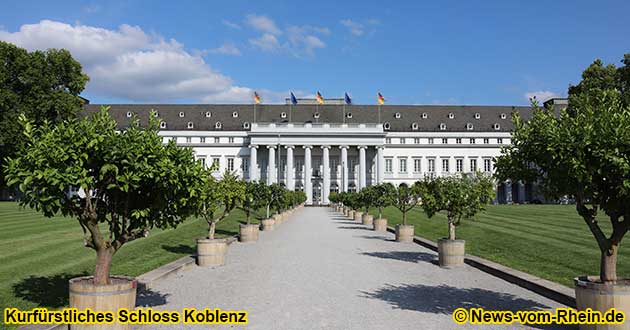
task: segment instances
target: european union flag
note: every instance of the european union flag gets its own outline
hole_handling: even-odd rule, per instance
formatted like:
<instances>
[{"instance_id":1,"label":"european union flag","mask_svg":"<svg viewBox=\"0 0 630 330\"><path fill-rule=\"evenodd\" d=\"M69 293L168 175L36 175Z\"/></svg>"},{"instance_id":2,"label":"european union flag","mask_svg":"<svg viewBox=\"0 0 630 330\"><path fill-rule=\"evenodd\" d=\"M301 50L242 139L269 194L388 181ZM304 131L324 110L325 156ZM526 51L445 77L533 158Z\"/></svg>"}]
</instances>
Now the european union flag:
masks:
<instances>
[{"instance_id":1,"label":"european union flag","mask_svg":"<svg viewBox=\"0 0 630 330\"><path fill-rule=\"evenodd\" d=\"M348 105L352 104L352 103L351 99L347 93L345 93L345 101L346 105Z\"/></svg>"},{"instance_id":2,"label":"european union flag","mask_svg":"<svg viewBox=\"0 0 630 330\"><path fill-rule=\"evenodd\" d=\"M293 93L293 92L290 93L291 103L294 105L296 105L298 102L294 94Z\"/></svg>"}]
</instances>

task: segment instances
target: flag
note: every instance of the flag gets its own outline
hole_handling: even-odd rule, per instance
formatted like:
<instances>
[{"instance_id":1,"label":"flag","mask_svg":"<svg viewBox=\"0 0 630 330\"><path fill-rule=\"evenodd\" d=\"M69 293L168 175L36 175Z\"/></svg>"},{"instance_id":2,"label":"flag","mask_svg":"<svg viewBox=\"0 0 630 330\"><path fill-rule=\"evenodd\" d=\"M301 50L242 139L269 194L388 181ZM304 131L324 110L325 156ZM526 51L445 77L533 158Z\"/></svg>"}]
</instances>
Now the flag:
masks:
<instances>
[{"instance_id":1,"label":"flag","mask_svg":"<svg viewBox=\"0 0 630 330\"><path fill-rule=\"evenodd\" d=\"M294 94L293 93L292 91L290 94L291 103L294 105L298 104L298 102Z\"/></svg>"},{"instance_id":2,"label":"flag","mask_svg":"<svg viewBox=\"0 0 630 330\"><path fill-rule=\"evenodd\" d=\"M256 93L258 92L254 92L254 97L253 95L255 105L256 104L260 104L261 102L261 100L260 96Z\"/></svg>"},{"instance_id":3,"label":"flag","mask_svg":"<svg viewBox=\"0 0 630 330\"><path fill-rule=\"evenodd\" d=\"M324 99L319 91L318 91L316 95L317 99L317 103L319 104L323 104L324 103Z\"/></svg>"},{"instance_id":4,"label":"flag","mask_svg":"<svg viewBox=\"0 0 630 330\"><path fill-rule=\"evenodd\" d=\"M345 103L346 105L350 105L352 102L352 101L348 94L346 92L345 94Z\"/></svg>"},{"instance_id":5,"label":"flag","mask_svg":"<svg viewBox=\"0 0 630 330\"><path fill-rule=\"evenodd\" d=\"M380 92L378 92L377 101L379 105L383 105L385 102L385 100L383 96Z\"/></svg>"}]
</instances>

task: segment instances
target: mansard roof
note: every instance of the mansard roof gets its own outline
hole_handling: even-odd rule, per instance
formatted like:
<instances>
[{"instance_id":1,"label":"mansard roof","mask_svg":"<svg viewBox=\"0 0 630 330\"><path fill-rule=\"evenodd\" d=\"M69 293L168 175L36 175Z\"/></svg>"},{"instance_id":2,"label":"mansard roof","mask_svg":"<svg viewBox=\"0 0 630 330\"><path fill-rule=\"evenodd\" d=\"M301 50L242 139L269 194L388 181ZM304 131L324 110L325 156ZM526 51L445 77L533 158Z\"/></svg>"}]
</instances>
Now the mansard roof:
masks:
<instances>
[{"instance_id":1,"label":"mansard roof","mask_svg":"<svg viewBox=\"0 0 630 330\"><path fill-rule=\"evenodd\" d=\"M518 112L525 120L532 116L532 108L523 106L477 106L455 105L385 105L380 107L380 123L389 123L389 131L394 132L510 132L513 128L511 113ZM244 123L254 123L254 105L250 104L226 105L194 104L112 104L109 111L121 128L127 126L131 119L127 114L136 114L145 124L151 110L157 111L159 116L166 124L165 131L201 131L246 131L250 129ZM343 105L309 105L259 104L256 108L256 123L288 123L290 118L292 123L344 123L344 114ZM345 124L379 123L379 107L375 105L347 105L345 109ZM85 104L84 116L96 112L102 106L98 104ZM193 128L188 128L188 122L193 123ZM221 128L217 128L216 122L221 122ZM442 124L446 125L446 129L441 129ZM472 124L472 130L468 128L468 124ZM320 118L315 118L317 112Z\"/></svg>"}]
</instances>

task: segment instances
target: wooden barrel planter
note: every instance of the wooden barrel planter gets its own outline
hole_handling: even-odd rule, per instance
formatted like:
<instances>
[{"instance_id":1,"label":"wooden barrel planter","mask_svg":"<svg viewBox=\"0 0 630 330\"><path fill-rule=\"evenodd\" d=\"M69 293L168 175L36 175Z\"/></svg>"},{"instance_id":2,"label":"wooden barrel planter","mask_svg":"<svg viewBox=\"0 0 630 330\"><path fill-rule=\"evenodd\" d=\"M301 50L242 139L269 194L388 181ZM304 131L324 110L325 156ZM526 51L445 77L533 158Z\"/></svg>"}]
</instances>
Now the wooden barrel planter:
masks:
<instances>
[{"instance_id":1,"label":"wooden barrel planter","mask_svg":"<svg viewBox=\"0 0 630 330\"><path fill-rule=\"evenodd\" d=\"M197 239L197 265L204 267L207 266L217 266L224 265L226 261L227 247L227 241L224 239L214 239L212 240L204 238L199 238L201 239Z\"/></svg>"},{"instance_id":2,"label":"wooden barrel planter","mask_svg":"<svg viewBox=\"0 0 630 330\"><path fill-rule=\"evenodd\" d=\"M576 298L576 304L577 310L583 311L589 308L595 311L605 312L612 308L622 312L626 315L626 320L624 324L616 325L594 325L580 324L579 330L625 330L630 329L630 324L628 320L628 315L630 315L630 280L619 280L613 284L607 284L599 283L599 276L583 276L574 279Z\"/></svg>"},{"instance_id":3,"label":"wooden barrel planter","mask_svg":"<svg viewBox=\"0 0 630 330\"><path fill-rule=\"evenodd\" d=\"M362 221L362 215L363 213L359 211L355 211L354 214L354 221L357 222L361 223Z\"/></svg>"},{"instance_id":4,"label":"wooden barrel planter","mask_svg":"<svg viewBox=\"0 0 630 330\"><path fill-rule=\"evenodd\" d=\"M376 231L384 232L387 231L387 219L385 218L380 218L378 219L374 219L373 222L373 230Z\"/></svg>"},{"instance_id":5,"label":"wooden barrel planter","mask_svg":"<svg viewBox=\"0 0 630 330\"><path fill-rule=\"evenodd\" d=\"M279 214L274 214L273 217L274 220L276 225L277 225L281 224L283 220L281 215Z\"/></svg>"},{"instance_id":6,"label":"wooden barrel planter","mask_svg":"<svg viewBox=\"0 0 630 330\"><path fill-rule=\"evenodd\" d=\"M465 240L460 240L438 239L438 253L439 265L442 267L446 267L459 266L464 264L465 246Z\"/></svg>"},{"instance_id":7,"label":"wooden barrel planter","mask_svg":"<svg viewBox=\"0 0 630 330\"><path fill-rule=\"evenodd\" d=\"M412 225L405 225L399 224L395 226L395 233L396 241L401 242L413 242L414 230L414 226Z\"/></svg>"},{"instance_id":8,"label":"wooden barrel planter","mask_svg":"<svg viewBox=\"0 0 630 330\"><path fill-rule=\"evenodd\" d=\"M349 210L348 215L347 217L353 220L354 218L355 211L353 210Z\"/></svg>"},{"instance_id":9,"label":"wooden barrel planter","mask_svg":"<svg viewBox=\"0 0 630 330\"><path fill-rule=\"evenodd\" d=\"M242 242L254 242L258 240L259 236L259 225L255 224L240 224L239 229L239 241Z\"/></svg>"},{"instance_id":10,"label":"wooden barrel planter","mask_svg":"<svg viewBox=\"0 0 630 330\"><path fill-rule=\"evenodd\" d=\"M363 213L362 218L362 223L363 225L372 226L373 224L373 216L367 213Z\"/></svg>"},{"instance_id":11,"label":"wooden barrel planter","mask_svg":"<svg viewBox=\"0 0 630 330\"><path fill-rule=\"evenodd\" d=\"M286 210L285 212L281 213L282 221L285 221L289 219L289 214Z\"/></svg>"},{"instance_id":12,"label":"wooden barrel planter","mask_svg":"<svg viewBox=\"0 0 630 330\"><path fill-rule=\"evenodd\" d=\"M261 222L262 231L272 231L274 228L275 220L270 218L266 219L263 219Z\"/></svg>"},{"instance_id":13,"label":"wooden barrel planter","mask_svg":"<svg viewBox=\"0 0 630 330\"><path fill-rule=\"evenodd\" d=\"M125 308L129 310L135 309L137 285L137 281L134 278L122 276L110 276L110 284L104 285L94 285L92 276L79 277L69 280L69 307L81 310L88 308L92 310L107 311L111 311L115 313L121 308ZM133 325L127 324L120 324L116 322L110 325L101 325L77 324L71 325L71 330L94 330L101 329L124 330L131 330Z\"/></svg>"}]
</instances>

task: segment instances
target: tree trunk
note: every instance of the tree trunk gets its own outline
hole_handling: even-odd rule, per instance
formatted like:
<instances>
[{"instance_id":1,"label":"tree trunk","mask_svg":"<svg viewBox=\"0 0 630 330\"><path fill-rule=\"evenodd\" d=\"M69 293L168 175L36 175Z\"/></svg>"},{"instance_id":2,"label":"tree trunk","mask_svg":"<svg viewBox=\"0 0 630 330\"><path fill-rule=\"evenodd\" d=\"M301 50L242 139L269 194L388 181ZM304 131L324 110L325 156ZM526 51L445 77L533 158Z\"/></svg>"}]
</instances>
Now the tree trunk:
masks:
<instances>
[{"instance_id":1,"label":"tree trunk","mask_svg":"<svg viewBox=\"0 0 630 330\"><path fill-rule=\"evenodd\" d=\"M382 219L382 208L380 207L378 208L379 214L378 218L381 219Z\"/></svg>"},{"instance_id":2,"label":"tree trunk","mask_svg":"<svg viewBox=\"0 0 630 330\"><path fill-rule=\"evenodd\" d=\"M455 227L454 220L452 216L449 216L448 219L448 239L451 240L455 240Z\"/></svg>"},{"instance_id":3,"label":"tree trunk","mask_svg":"<svg viewBox=\"0 0 630 330\"><path fill-rule=\"evenodd\" d=\"M402 211L402 223L405 227L407 224L407 220L406 213L407 213L406 211Z\"/></svg>"},{"instance_id":4,"label":"tree trunk","mask_svg":"<svg viewBox=\"0 0 630 330\"><path fill-rule=\"evenodd\" d=\"M250 223L250 210L248 207L246 210L246 217L247 225L251 224Z\"/></svg>"},{"instance_id":5,"label":"tree trunk","mask_svg":"<svg viewBox=\"0 0 630 330\"><path fill-rule=\"evenodd\" d=\"M266 218L269 218L270 216L270 206L268 203L266 210Z\"/></svg>"},{"instance_id":6,"label":"tree trunk","mask_svg":"<svg viewBox=\"0 0 630 330\"><path fill-rule=\"evenodd\" d=\"M601 255L600 274L600 280L604 283L609 283L617 281L617 274L616 269L617 259L618 245L612 244L608 250L602 251Z\"/></svg>"},{"instance_id":7,"label":"tree trunk","mask_svg":"<svg viewBox=\"0 0 630 330\"><path fill-rule=\"evenodd\" d=\"M102 248L97 251L97 256L94 274L94 285L105 285L110 284L109 278L112 259L113 253L110 248Z\"/></svg>"},{"instance_id":8,"label":"tree trunk","mask_svg":"<svg viewBox=\"0 0 630 330\"><path fill-rule=\"evenodd\" d=\"M209 230L208 239L214 239L215 231L216 227L216 223L215 221L211 221L210 223Z\"/></svg>"}]
</instances>

